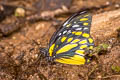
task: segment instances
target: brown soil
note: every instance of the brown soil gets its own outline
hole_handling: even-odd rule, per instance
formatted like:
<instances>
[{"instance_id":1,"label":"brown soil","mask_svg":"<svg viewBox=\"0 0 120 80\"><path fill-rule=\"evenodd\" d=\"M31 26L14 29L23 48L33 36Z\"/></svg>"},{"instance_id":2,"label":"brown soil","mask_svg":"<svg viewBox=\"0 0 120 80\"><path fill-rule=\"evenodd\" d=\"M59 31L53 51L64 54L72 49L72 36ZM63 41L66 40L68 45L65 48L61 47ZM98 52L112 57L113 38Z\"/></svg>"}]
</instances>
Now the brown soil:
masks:
<instances>
[{"instance_id":1,"label":"brown soil","mask_svg":"<svg viewBox=\"0 0 120 80\"><path fill-rule=\"evenodd\" d=\"M120 24L120 4L119 0L73 0L72 4L71 5L70 10L74 10L72 13L79 11L84 8L90 10L93 15L93 19L91 29L91 34L93 37L95 41L96 46L103 43L106 43L110 45L110 47L104 54L98 55L97 59L94 60L89 64L84 65L80 66L69 65L57 63L53 64L51 64L41 55L40 60L36 62L37 59L39 54L41 54L39 48L42 47L47 47L49 42L49 40L52 35L56 30L59 26L55 27L53 24L53 21L39 21L32 23L26 23L18 30L7 36L5 36L1 37L0 42L0 80L120 80ZM11 0L11 4L18 5L22 5L26 7L31 6L32 1L34 2L34 0L26 1L24 0L19 1L15 0ZM56 19L64 21L66 19L68 18L65 18L71 16L66 14L65 14L63 15L57 16ZM11 18L7 17L8 21L10 20L14 20L16 18ZM119 67L113 69L113 67L117 67L115 66ZM10 0L5 0L9 2ZM102 6L107 6L103 8ZM23 4L27 3L27 5Z\"/></svg>"}]
</instances>

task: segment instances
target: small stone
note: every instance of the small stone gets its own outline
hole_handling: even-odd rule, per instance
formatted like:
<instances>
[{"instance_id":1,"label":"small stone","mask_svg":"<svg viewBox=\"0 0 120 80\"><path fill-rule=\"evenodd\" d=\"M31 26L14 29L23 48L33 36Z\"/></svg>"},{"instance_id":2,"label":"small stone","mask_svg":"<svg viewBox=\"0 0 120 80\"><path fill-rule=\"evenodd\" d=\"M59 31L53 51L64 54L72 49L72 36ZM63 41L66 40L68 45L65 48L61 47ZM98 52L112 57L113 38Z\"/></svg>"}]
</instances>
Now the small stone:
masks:
<instances>
[{"instance_id":1,"label":"small stone","mask_svg":"<svg viewBox=\"0 0 120 80\"><path fill-rule=\"evenodd\" d=\"M42 28L46 25L42 23L40 24L38 24L35 29L37 30L41 30L39 29Z\"/></svg>"},{"instance_id":2,"label":"small stone","mask_svg":"<svg viewBox=\"0 0 120 80\"><path fill-rule=\"evenodd\" d=\"M38 56L38 54L35 54L34 58L36 59Z\"/></svg>"},{"instance_id":3,"label":"small stone","mask_svg":"<svg viewBox=\"0 0 120 80\"><path fill-rule=\"evenodd\" d=\"M120 7L120 5L119 4L115 4L115 7L118 8Z\"/></svg>"},{"instance_id":4,"label":"small stone","mask_svg":"<svg viewBox=\"0 0 120 80\"><path fill-rule=\"evenodd\" d=\"M15 40L17 38L14 36L11 38Z\"/></svg>"},{"instance_id":5,"label":"small stone","mask_svg":"<svg viewBox=\"0 0 120 80\"><path fill-rule=\"evenodd\" d=\"M110 2L108 1L107 0L106 5L110 5Z\"/></svg>"},{"instance_id":6,"label":"small stone","mask_svg":"<svg viewBox=\"0 0 120 80\"><path fill-rule=\"evenodd\" d=\"M4 11L4 9L2 5L0 5L0 11Z\"/></svg>"},{"instance_id":7,"label":"small stone","mask_svg":"<svg viewBox=\"0 0 120 80\"><path fill-rule=\"evenodd\" d=\"M99 75L99 76L96 77L100 79L103 77Z\"/></svg>"},{"instance_id":8,"label":"small stone","mask_svg":"<svg viewBox=\"0 0 120 80\"><path fill-rule=\"evenodd\" d=\"M40 44L40 39L37 39L37 44Z\"/></svg>"},{"instance_id":9,"label":"small stone","mask_svg":"<svg viewBox=\"0 0 120 80\"><path fill-rule=\"evenodd\" d=\"M25 15L25 10L22 8L17 8L15 11L15 16L20 17L24 17Z\"/></svg>"}]
</instances>

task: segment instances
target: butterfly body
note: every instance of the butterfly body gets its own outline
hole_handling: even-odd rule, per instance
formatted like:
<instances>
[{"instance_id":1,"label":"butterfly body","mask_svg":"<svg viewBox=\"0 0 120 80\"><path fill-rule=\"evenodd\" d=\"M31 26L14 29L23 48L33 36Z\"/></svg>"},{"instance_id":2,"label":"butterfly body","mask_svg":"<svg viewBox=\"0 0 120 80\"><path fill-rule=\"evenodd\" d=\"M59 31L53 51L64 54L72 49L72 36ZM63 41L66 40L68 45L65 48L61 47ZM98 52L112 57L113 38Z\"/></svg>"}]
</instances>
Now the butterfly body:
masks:
<instances>
[{"instance_id":1,"label":"butterfly body","mask_svg":"<svg viewBox=\"0 0 120 80\"><path fill-rule=\"evenodd\" d=\"M84 13L77 13L72 16L67 20L65 22L61 27L61 28L54 33L50 40L48 51L47 56L48 54L48 59L51 60L62 63L68 64L79 65L84 64L89 61L89 58L87 58L85 53L87 48L88 49L90 50L93 49L94 45L94 42L91 36L90 35L90 29L91 25L92 17L90 14L86 13L82 12Z\"/></svg>"}]
</instances>

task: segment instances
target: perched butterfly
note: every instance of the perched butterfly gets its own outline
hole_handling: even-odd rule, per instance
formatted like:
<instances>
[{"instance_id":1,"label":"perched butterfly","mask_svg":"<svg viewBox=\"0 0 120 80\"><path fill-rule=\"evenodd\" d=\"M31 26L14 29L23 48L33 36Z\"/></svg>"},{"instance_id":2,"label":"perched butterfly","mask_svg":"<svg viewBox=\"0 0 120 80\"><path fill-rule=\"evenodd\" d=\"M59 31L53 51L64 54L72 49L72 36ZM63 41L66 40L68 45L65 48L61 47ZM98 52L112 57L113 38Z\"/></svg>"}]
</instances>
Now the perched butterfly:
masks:
<instances>
[{"instance_id":1,"label":"perched butterfly","mask_svg":"<svg viewBox=\"0 0 120 80\"><path fill-rule=\"evenodd\" d=\"M50 41L48 50L46 51L47 55L47 58L50 60L61 63L77 65L78 65L84 64L90 61L88 60L91 59L87 57L85 53L87 49L88 50L92 50L94 46L94 42L91 36L90 35L90 29L91 25L92 17L91 15L85 12L79 12L77 13L76 13L63 23L63 24L60 28L60 29L55 32L51 38ZM89 54L91 54L90 52Z\"/></svg>"}]
</instances>

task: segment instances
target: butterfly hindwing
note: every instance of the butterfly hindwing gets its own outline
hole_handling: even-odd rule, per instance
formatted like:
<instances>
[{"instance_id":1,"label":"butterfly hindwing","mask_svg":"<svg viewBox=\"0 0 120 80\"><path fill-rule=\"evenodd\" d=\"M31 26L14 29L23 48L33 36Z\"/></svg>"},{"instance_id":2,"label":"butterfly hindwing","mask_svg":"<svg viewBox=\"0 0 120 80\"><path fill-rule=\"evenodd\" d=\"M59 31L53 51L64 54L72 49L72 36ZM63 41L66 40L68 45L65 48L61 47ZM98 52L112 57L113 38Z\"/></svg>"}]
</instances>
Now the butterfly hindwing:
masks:
<instances>
[{"instance_id":1,"label":"butterfly hindwing","mask_svg":"<svg viewBox=\"0 0 120 80\"><path fill-rule=\"evenodd\" d=\"M92 49L94 45L92 37L90 35L90 29L92 18L90 14L83 12L85 13L77 13L72 16L67 20L65 22L60 29L55 32L51 38L49 45L49 56L52 58L54 58L54 61L67 64L75 64L77 65L84 64L88 61L87 60L85 56L85 49L88 48Z\"/></svg>"}]
</instances>

